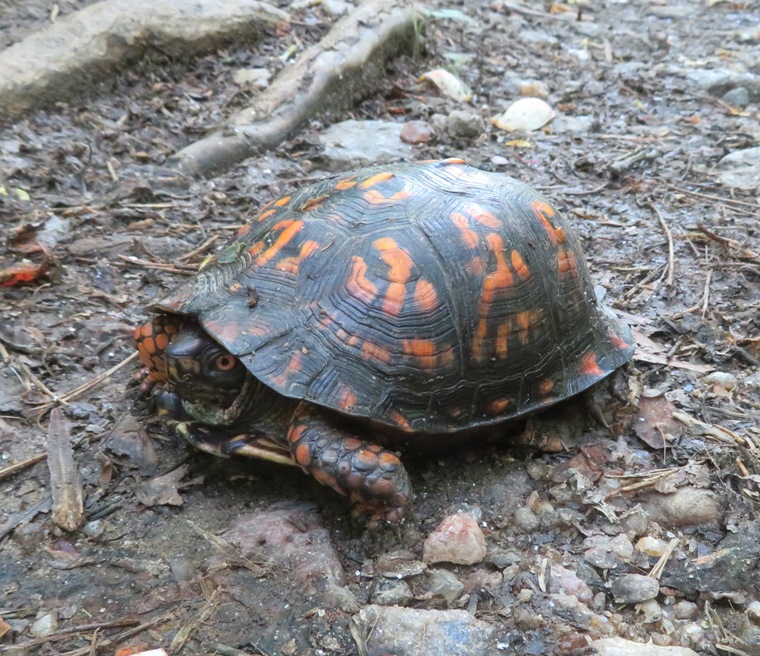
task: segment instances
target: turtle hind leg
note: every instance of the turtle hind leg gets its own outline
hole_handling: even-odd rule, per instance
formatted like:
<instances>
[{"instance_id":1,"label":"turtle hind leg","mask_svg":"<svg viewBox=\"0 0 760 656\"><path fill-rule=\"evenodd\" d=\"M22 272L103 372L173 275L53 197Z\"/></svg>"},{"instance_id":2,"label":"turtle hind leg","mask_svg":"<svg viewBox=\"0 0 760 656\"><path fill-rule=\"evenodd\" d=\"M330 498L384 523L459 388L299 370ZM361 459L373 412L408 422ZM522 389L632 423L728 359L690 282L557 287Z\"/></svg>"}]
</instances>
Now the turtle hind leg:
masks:
<instances>
[{"instance_id":1,"label":"turtle hind leg","mask_svg":"<svg viewBox=\"0 0 760 656\"><path fill-rule=\"evenodd\" d=\"M368 526L372 528L380 525L383 520L397 525L406 513L413 499L412 487L407 472L398 457L392 452L369 442L360 440L350 433L331 424L328 417L314 406L303 403L295 411L287 435L292 457L299 466L319 482L348 497L354 505L356 510L369 515Z\"/></svg>"}]
</instances>

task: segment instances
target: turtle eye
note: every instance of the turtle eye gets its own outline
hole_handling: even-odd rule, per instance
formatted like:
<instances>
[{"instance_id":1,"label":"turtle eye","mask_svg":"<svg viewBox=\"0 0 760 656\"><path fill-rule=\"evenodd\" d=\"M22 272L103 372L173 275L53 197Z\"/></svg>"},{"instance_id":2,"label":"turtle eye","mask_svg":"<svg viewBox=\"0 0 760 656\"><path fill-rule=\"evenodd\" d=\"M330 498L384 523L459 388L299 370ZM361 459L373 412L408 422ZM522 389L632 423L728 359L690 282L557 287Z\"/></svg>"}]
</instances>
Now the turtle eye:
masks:
<instances>
[{"instance_id":1,"label":"turtle eye","mask_svg":"<svg viewBox=\"0 0 760 656\"><path fill-rule=\"evenodd\" d=\"M232 370L236 366L237 362L236 358L230 354L221 354L215 359L214 364L217 370L225 372Z\"/></svg>"}]
</instances>

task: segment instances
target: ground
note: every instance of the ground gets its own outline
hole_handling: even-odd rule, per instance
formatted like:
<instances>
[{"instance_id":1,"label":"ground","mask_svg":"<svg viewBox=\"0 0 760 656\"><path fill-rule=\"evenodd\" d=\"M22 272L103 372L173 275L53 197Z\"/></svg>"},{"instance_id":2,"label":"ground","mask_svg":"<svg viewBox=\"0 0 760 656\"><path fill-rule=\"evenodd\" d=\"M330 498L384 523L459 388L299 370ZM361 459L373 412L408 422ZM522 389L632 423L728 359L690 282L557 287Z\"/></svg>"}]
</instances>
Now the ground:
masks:
<instances>
[{"instance_id":1,"label":"ground","mask_svg":"<svg viewBox=\"0 0 760 656\"><path fill-rule=\"evenodd\" d=\"M290 28L273 31L262 43L179 61L158 52L78 97L0 124L0 215L6 238L2 267L46 261L47 272L29 284L5 286L0 301L0 586L0 653L87 653L95 641L109 654L124 645L191 654L362 654L368 637L355 630L359 608L396 603L423 610L463 608L493 629L492 642L512 654L583 653L589 641L608 635L716 654L722 646L760 654L757 601L760 572L757 538L760 388L758 357L760 279L757 189L721 180L721 158L759 143L757 85L715 91L699 81L710 70L748 71L758 59L758 6L751 3L611 1L580 5L472 1L436 4L419 25L418 51L390 62L382 88L349 111L323 113L277 149L209 179L171 179L167 158L245 104L253 92L231 82L241 68L282 69L285 51L318 41L334 19L318 3L293 9ZM182 280L263 204L335 168L317 139L329 125L349 118L428 122L435 139L410 147L411 159L463 156L472 165L509 174L538 188L562 208L579 233L596 283L610 306L634 327L640 353L613 383L596 390L612 428L601 427L574 402L499 444L407 460L418 498L410 517L398 529L369 532L351 518L346 501L292 469L263 462L214 459L164 436L137 384L138 364L130 363L62 407L84 488L84 527L66 533L52 525L50 472L43 455L51 432L48 402L103 373L132 354L131 330L148 316L143 307ZM473 515L486 539L487 555L473 565L437 565L423 555L423 543L446 516ZM490 123L527 89L545 98L559 116L541 131L511 133ZM655 598L641 603L620 588L628 574L648 574L664 550L639 543L642 538L675 543ZM3 47L45 26L48 2L0 2L9 19ZM469 103L449 98L418 77L439 66L450 70L473 90ZM433 593L431 580L453 580L465 583L451 595ZM313 563L292 534L279 535L283 522L307 537ZM717 572L712 565L728 552L741 554ZM20 253L29 243L44 243L46 253ZM63 15L88 3L59 3Z\"/></svg>"}]
</instances>

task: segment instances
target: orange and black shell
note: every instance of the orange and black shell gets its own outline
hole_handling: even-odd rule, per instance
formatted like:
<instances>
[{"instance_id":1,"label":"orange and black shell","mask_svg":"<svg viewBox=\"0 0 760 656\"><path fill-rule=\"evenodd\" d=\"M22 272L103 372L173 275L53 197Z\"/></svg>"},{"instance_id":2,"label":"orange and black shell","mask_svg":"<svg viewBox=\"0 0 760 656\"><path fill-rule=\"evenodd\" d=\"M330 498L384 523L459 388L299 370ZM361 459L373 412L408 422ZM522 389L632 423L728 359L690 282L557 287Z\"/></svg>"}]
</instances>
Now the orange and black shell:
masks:
<instances>
[{"instance_id":1,"label":"orange and black shell","mask_svg":"<svg viewBox=\"0 0 760 656\"><path fill-rule=\"evenodd\" d=\"M564 218L537 191L505 175L481 171L454 159L368 168L323 181L267 204L196 276L153 307L157 310L195 317L210 335L243 361L254 376L281 394L410 432L445 433L501 422L552 404L580 392L627 361L634 352L630 332L598 304L578 242Z\"/></svg>"}]
</instances>

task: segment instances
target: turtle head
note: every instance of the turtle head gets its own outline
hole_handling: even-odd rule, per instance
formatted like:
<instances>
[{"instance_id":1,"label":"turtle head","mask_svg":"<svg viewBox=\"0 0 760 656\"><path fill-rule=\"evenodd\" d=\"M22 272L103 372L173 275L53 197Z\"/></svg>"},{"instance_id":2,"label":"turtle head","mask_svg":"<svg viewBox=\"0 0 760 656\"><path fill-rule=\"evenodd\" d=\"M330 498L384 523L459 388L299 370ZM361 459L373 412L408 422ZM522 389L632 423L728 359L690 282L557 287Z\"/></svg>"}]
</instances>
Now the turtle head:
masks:
<instances>
[{"instance_id":1,"label":"turtle head","mask_svg":"<svg viewBox=\"0 0 760 656\"><path fill-rule=\"evenodd\" d=\"M210 425L229 425L239 418L246 408L245 399L251 376L241 361L226 350L197 325L185 325L173 336L164 353L167 379L172 390L181 398L185 411L198 421Z\"/></svg>"}]
</instances>

